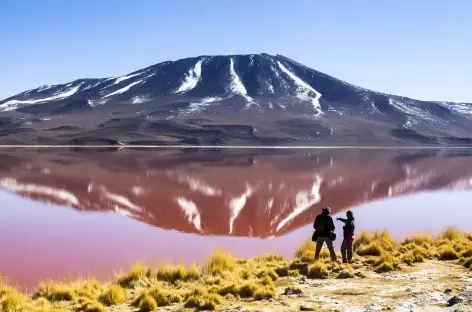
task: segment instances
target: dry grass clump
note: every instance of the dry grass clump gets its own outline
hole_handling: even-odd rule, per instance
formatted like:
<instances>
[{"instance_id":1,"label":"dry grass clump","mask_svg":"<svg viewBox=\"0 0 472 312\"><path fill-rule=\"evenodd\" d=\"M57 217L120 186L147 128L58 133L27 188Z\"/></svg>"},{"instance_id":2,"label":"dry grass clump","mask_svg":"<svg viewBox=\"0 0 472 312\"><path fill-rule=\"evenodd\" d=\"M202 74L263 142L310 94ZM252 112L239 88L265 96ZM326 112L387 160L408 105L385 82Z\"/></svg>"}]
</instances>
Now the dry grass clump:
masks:
<instances>
[{"instance_id":1,"label":"dry grass clump","mask_svg":"<svg viewBox=\"0 0 472 312\"><path fill-rule=\"evenodd\" d=\"M217 294L210 293L204 288L196 288L186 296L186 300L184 306L187 308L191 308L207 310L216 310L221 303L221 297Z\"/></svg>"},{"instance_id":2,"label":"dry grass clump","mask_svg":"<svg viewBox=\"0 0 472 312\"><path fill-rule=\"evenodd\" d=\"M238 288L238 292L237 294L242 298L249 298L254 296L259 287L259 286L256 282L252 281L249 281L244 283Z\"/></svg>"},{"instance_id":3,"label":"dry grass clump","mask_svg":"<svg viewBox=\"0 0 472 312\"><path fill-rule=\"evenodd\" d=\"M446 246L442 246L438 251L439 254L438 257L439 260L455 260L459 258L459 254L454 250L452 246L448 245L444 245Z\"/></svg>"},{"instance_id":4,"label":"dry grass clump","mask_svg":"<svg viewBox=\"0 0 472 312\"><path fill-rule=\"evenodd\" d=\"M373 263L374 270L378 273L381 273L393 271L398 269L399 267L399 262L397 258L396 258L391 254L385 254L375 259Z\"/></svg>"},{"instance_id":5,"label":"dry grass clump","mask_svg":"<svg viewBox=\"0 0 472 312\"><path fill-rule=\"evenodd\" d=\"M16 289L6 286L1 285L0 288L0 310L3 312L13 312L20 311L24 308L26 301L26 297L19 293Z\"/></svg>"},{"instance_id":6,"label":"dry grass clump","mask_svg":"<svg viewBox=\"0 0 472 312\"><path fill-rule=\"evenodd\" d=\"M271 298L275 297L276 292L272 278L268 276L266 276L261 279L256 279L252 278L248 280L241 282L240 281L232 282L227 283L218 288L215 292L222 296L226 297L230 295L235 298L239 297L242 298L253 298L259 300Z\"/></svg>"},{"instance_id":7,"label":"dry grass clump","mask_svg":"<svg viewBox=\"0 0 472 312\"><path fill-rule=\"evenodd\" d=\"M142 285L146 280L147 282L151 276L152 278L152 269L140 263L136 263L138 264L133 265L128 273L122 273L118 274L117 278L116 283L122 287L127 288L135 288Z\"/></svg>"},{"instance_id":8,"label":"dry grass clump","mask_svg":"<svg viewBox=\"0 0 472 312\"><path fill-rule=\"evenodd\" d=\"M370 252L379 254L378 253L382 254L383 251L390 252L394 251L397 245L395 241L391 236L387 230L382 231L377 231L371 234L366 232L362 232L360 236L353 242L353 248L357 250L359 255L359 250L361 250L361 255L368 255Z\"/></svg>"},{"instance_id":9,"label":"dry grass clump","mask_svg":"<svg viewBox=\"0 0 472 312\"><path fill-rule=\"evenodd\" d=\"M33 299L40 298L45 298L51 302L64 301L71 301L76 298L76 294L74 290L69 285L61 284L57 284L52 282L48 282L40 285L38 291L33 295Z\"/></svg>"},{"instance_id":10,"label":"dry grass clump","mask_svg":"<svg viewBox=\"0 0 472 312\"><path fill-rule=\"evenodd\" d=\"M236 261L233 256L229 253L224 251L215 251L211 257L207 260L202 269L202 273L210 275L222 275L223 272L228 271L233 271L237 265Z\"/></svg>"},{"instance_id":11,"label":"dry grass clump","mask_svg":"<svg viewBox=\"0 0 472 312\"><path fill-rule=\"evenodd\" d=\"M273 287L259 287L254 295L254 299L257 300L267 300L275 297L275 288Z\"/></svg>"},{"instance_id":12,"label":"dry grass clump","mask_svg":"<svg viewBox=\"0 0 472 312\"><path fill-rule=\"evenodd\" d=\"M314 262L316 245L313 241L309 240L307 240L296 250L295 255L295 259L305 263L310 263Z\"/></svg>"},{"instance_id":13,"label":"dry grass clump","mask_svg":"<svg viewBox=\"0 0 472 312\"><path fill-rule=\"evenodd\" d=\"M379 256L383 254L384 254L384 250L378 242L373 241L367 245L360 245L358 249L356 251L358 255L363 256Z\"/></svg>"},{"instance_id":14,"label":"dry grass clump","mask_svg":"<svg viewBox=\"0 0 472 312\"><path fill-rule=\"evenodd\" d=\"M463 266L467 268L471 268L472 270L472 257L467 258L469 259L465 259L465 262L464 260Z\"/></svg>"},{"instance_id":15,"label":"dry grass clump","mask_svg":"<svg viewBox=\"0 0 472 312\"><path fill-rule=\"evenodd\" d=\"M407 237L399 244L402 246L419 246L425 248L430 248L433 244L433 240L430 234L426 233L424 234L419 234Z\"/></svg>"},{"instance_id":16,"label":"dry grass clump","mask_svg":"<svg viewBox=\"0 0 472 312\"><path fill-rule=\"evenodd\" d=\"M135 299L134 304L136 306L140 306L142 301L149 297L153 299L157 306L166 306L171 305L175 303L181 302L183 298L180 290L172 289L165 288L161 286L154 286L145 290Z\"/></svg>"},{"instance_id":17,"label":"dry grass clump","mask_svg":"<svg viewBox=\"0 0 472 312\"><path fill-rule=\"evenodd\" d=\"M425 248L418 246L414 246L414 248L410 250L406 253L401 256L401 261L405 263L410 265L414 263L418 263L423 262L429 257L429 253Z\"/></svg>"},{"instance_id":18,"label":"dry grass clump","mask_svg":"<svg viewBox=\"0 0 472 312\"><path fill-rule=\"evenodd\" d=\"M101 290L101 285L99 281L93 278L91 279L83 280L76 283L77 284L73 286L73 288L75 292L78 297L84 297L89 299L93 299L96 298Z\"/></svg>"},{"instance_id":19,"label":"dry grass clump","mask_svg":"<svg viewBox=\"0 0 472 312\"><path fill-rule=\"evenodd\" d=\"M324 248L322 250L321 248L320 255L320 259L324 260L329 259L330 259L330 254L328 249Z\"/></svg>"},{"instance_id":20,"label":"dry grass clump","mask_svg":"<svg viewBox=\"0 0 472 312\"><path fill-rule=\"evenodd\" d=\"M461 257L465 258L472 257L472 246L470 247L469 247L466 249L461 253Z\"/></svg>"},{"instance_id":21,"label":"dry grass clump","mask_svg":"<svg viewBox=\"0 0 472 312\"><path fill-rule=\"evenodd\" d=\"M104 304L108 306L114 305L122 303L127 300L126 299L126 294L125 289L120 286L121 285L114 284L110 286L109 286L107 290L100 296L100 301Z\"/></svg>"},{"instance_id":22,"label":"dry grass clump","mask_svg":"<svg viewBox=\"0 0 472 312\"><path fill-rule=\"evenodd\" d=\"M139 305L139 311L142 312L148 312L155 311L157 308L157 304L155 300L150 296L145 296L140 300Z\"/></svg>"},{"instance_id":23,"label":"dry grass clump","mask_svg":"<svg viewBox=\"0 0 472 312\"><path fill-rule=\"evenodd\" d=\"M94 301L89 301L84 304L78 309L78 312L106 312L106 311L103 305L98 302Z\"/></svg>"},{"instance_id":24,"label":"dry grass clump","mask_svg":"<svg viewBox=\"0 0 472 312\"><path fill-rule=\"evenodd\" d=\"M157 269L156 276L157 280L165 281L171 283L175 283L179 281L185 282L194 281L199 279L201 274L198 268L194 264L188 268L181 266L162 266Z\"/></svg>"},{"instance_id":25,"label":"dry grass clump","mask_svg":"<svg viewBox=\"0 0 472 312\"><path fill-rule=\"evenodd\" d=\"M328 277L329 273L328 269L325 263L321 262L322 261L318 261L308 267L308 271L307 276L310 278L323 279Z\"/></svg>"},{"instance_id":26,"label":"dry grass clump","mask_svg":"<svg viewBox=\"0 0 472 312\"><path fill-rule=\"evenodd\" d=\"M355 273L353 267L350 265L344 265L346 266L341 266L340 265L341 269L336 276L337 279L344 279L353 278L355 277Z\"/></svg>"},{"instance_id":27,"label":"dry grass clump","mask_svg":"<svg viewBox=\"0 0 472 312\"><path fill-rule=\"evenodd\" d=\"M269 277L271 280L276 281L279 277L275 270L274 269L266 268L267 269L262 269L256 272L255 276L260 279L262 279L266 277Z\"/></svg>"},{"instance_id":28,"label":"dry grass clump","mask_svg":"<svg viewBox=\"0 0 472 312\"><path fill-rule=\"evenodd\" d=\"M448 227L436 237L436 240L439 241L443 240L456 241L466 238L464 233L453 227Z\"/></svg>"},{"instance_id":29,"label":"dry grass clump","mask_svg":"<svg viewBox=\"0 0 472 312\"><path fill-rule=\"evenodd\" d=\"M256 262L262 263L266 265L269 264L274 264L285 263L286 261L283 256L277 253L267 253L262 256L259 257L255 257L253 260Z\"/></svg>"}]
</instances>

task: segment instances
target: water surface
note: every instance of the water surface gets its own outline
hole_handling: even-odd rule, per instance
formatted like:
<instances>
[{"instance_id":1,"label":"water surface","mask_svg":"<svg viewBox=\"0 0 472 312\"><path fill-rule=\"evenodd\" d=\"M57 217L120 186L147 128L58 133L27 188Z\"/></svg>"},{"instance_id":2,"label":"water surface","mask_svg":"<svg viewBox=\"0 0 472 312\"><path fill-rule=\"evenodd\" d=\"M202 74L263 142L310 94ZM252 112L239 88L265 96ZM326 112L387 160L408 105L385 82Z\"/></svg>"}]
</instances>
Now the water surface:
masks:
<instances>
[{"instance_id":1,"label":"water surface","mask_svg":"<svg viewBox=\"0 0 472 312\"><path fill-rule=\"evenodd\" d=\"M288 258L311 233L311 223L322 207L330 205L335 215L349 208L354 209L359 231L388 228L397 238L417 231L438 231L449 224L470 232L472 211L469 207L472 197L472 154L466 150L358 150L354 149L330 150L253 150L103 149L1 149L0 154L0 196L2 203L0 210L0 248L4 251L0 265L0 271L15 282L32 287L46 278L72 278L89 274L105 278L139 260L156 264L161 261L187 264L204 259L216 248L227 248L242 258L269 252L279 252Z\"/></svg>"}]
</instances>

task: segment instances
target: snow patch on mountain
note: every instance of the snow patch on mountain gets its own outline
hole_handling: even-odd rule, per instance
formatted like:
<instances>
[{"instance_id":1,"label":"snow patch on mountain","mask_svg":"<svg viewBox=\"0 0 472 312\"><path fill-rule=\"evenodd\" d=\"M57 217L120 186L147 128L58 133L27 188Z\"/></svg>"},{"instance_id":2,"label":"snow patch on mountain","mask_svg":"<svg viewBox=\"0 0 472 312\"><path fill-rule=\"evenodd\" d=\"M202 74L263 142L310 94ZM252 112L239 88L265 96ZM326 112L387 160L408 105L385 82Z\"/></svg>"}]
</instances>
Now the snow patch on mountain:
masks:
<instances>
[{"instance_id":1,"label":"snow patch on mountain","mask_svg":"<svg viewBox=\"0 0 472 312\"><path fill-rule=\"evenodd\" d=\"M398 110L399 110L404 113L413 117L416 117L421 118L427 120L432 120L432 118L431 117L427 115L427 113L420 109L411 105L407 105L407 104L392 98L389 98L389 104L391 105Z\"/></svg>"},{"instance_id":2,"label":"snow patch on mountain","mask_svg":"<svg viewBox=\"0 0 472 312\"><path fill-rule=\"evenodd\" d=\"M37 99L31 100L11 100L4 103L0 105L0 111L3 112L16 110L19 106L24 105L28 105L47 102L65 99L75 94L80 88L82 84L76 86L67 90L62 91L55 94L51 96L44 98Z\"/></svg>"},{"instance_id":3,"label":"snow patch on mountain","mask_svg":"<svg viewBox=\"0 0 472 312\"><path fill-rule=\"evenodd\" d=\"M247 95L247 90L242 82L240 78L237 74L234 67L234 59L230 57L230 76L229 91L233 94L237 94L242 96L249 102L246 104L246 108L247 108L253 105L257 105L252 98Z\"/></svg>"},{"instance_id":4,"label":"snow patch on mountain","mask_svg":"<svg viewBox=\"0 0 472 312\"><path fill-rule=\"evenodd\" d=\"M184 80L180 86L176 91L176 93L184 93L189 91L195 88L200 80L201 78L202 64L204 60L203 58L196 63L194 67L189 70L184 79Z\"/></svg>"},{"instance_id":5,"label":"snow patch on mountain","mask_svg":"<svg viewBox=\"0 0 472 312\"><path fill-rule=\"evenodd\" d=\"M41 92L49 89L52 88L52 85L44 85L35 90L37 92Z\"/></svg>"},{"instance_id":6,"label":"snow patch on mountain","mask_svg":"<svg viewBox=\"0 0 472 312\"><path fill-rule=\"evenodd\" d=\"M442 106L452 110L462 115L465 115L469 117L472 117L472 104L470 103L461 103L443 102L438 102L438 104L442 105Z\"/></svg>"},{"instance_id":7,"label":"snow patch on mountain","mask_svg":"<svg viewBox=\"0 0 472 312\"><path fill-rule=\"evenodd\" d=\"M149 96L136 96L132 98L131 101L132 104L141 104L147 102L151 100Z\"/></svg>"},{"instance_id":8,"label":"snow patch on mountain","mask_svg":"<svg viewBox=\"0 0 472 312\"><path fill-rule=\"evenodd\" d=\"M322 95L318 91L313 88L307 83L287 69L280 61L277 61L279 68L293 80L298 87L297 93L297 97L303 100L311 100L314 108L316 111L316 115L320 115L323 114L320 103L319 101ZM314 94L314 96L310 96L310 92Z\"/></svg>"},{"instance_id":9,"label":"snow patch on mountain","mask_svg":"<svg viewBox=\"0 0 472 312\"><path fill-rule=\"evenodd\" d=\"M139 73L131 74L124 76L120 76L122 77L115 78L115 80L113 84L114 85L118 84L124 81L140 75L144 73L140 72Z\"/></svg>"},{"instance_id":10,"label":"snow patch on mountain","mask_svg":"<svg viewBox=\"0 0 472 312\"><path fill-rule=\"evenodd\" d=\"M88 99L87 102L87 104L91 107L96 107L96 106L105 104L108 100L109 99L105 99L93 100Z\"/></svg>"},{"instance_id":11,"label":"snow patch on mountain","mask_svg":"<svg viewBox=\"0 0 472 312\"><path fill-rule=\"evenodd\" d=\"M102 97L105 98L118 94L121 94L126 92L132 87L143 82L145 80L139 80L134 82L122 88L108 94Z\"/></svg>"},{"instance_id":12,"label":"snow patch on mountain","mask_svg":"<svg viewBox=\"0 0 472 312\"><path fill-rule=\"evenodd\" d=\"M179 112L179 116L189 116L196 115L202 112L203 111L212 103L224 100L223 98L215 97L208 97L203 99L199 102L194 102L190 103L189 107Z\"/></svg>"}]
</instances>

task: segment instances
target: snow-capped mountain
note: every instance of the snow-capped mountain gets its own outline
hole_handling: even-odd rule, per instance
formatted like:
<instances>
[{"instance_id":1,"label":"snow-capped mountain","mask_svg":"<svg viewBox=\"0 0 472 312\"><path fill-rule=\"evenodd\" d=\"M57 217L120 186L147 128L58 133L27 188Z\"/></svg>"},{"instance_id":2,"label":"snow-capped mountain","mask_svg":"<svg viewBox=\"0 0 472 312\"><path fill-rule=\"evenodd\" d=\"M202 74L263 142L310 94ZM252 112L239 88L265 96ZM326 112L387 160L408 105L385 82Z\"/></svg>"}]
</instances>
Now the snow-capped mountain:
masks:
<instances>
[{"instance_id":1,"label":"snow-capped mountain","mask_svg":"<svg viewBox=\"0 0 472 312\"><path fill-rule=\"evenodd\" d=\"M250 55L204 56L160 63L120 77L97 79L80 79L66 84L40 87L0 101L0 143L89 144L215 144L357 144L386 145L450 144L457 145L472 144L472 104L462 103L420 101L371 91L352 85L309 68L284 56L263 54Z\"/></svg>"}]
</instances>

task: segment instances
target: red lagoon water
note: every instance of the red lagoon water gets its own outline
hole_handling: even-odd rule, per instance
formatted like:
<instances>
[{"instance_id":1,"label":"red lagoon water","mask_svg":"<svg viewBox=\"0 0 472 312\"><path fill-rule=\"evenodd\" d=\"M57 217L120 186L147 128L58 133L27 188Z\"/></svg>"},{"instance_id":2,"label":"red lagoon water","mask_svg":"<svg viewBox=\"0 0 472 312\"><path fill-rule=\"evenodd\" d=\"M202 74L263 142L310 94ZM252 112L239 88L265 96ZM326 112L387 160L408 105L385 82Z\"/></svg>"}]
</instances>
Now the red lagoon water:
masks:
<instances>
[{"instance_id":1,"label":"red lagoon water","mask_svg":"<svg viewBox=\"0 0 472 312\"><path fill-rule=\"evenodd\" d=\"M437 231L452 224L470 232L472 211L469 207L472 185L472 158L468 151L402 150L310 150L306 151L218 150L193 151L172 149L146 150L106 150L2 149L0 153L0 272L16 283L31 288L46 279L72 279L89 275L105 279L139 261L157 265L161 262L187 264L204 261L217 247L228 250L238 257L248 257L276 251L289 258L303 241L311 237L311 224L323 206L331 206L335 215L349 208L355 209L358 230L389 229L397 237L421 231Z\"/></svg>"}]
</instances>

